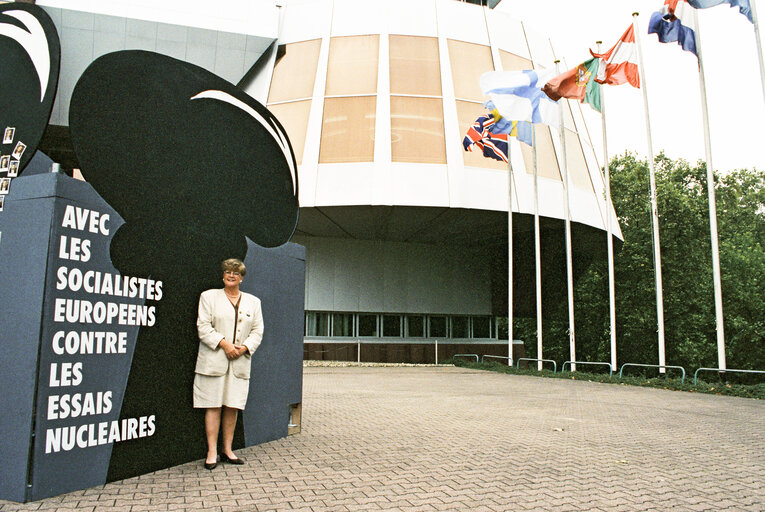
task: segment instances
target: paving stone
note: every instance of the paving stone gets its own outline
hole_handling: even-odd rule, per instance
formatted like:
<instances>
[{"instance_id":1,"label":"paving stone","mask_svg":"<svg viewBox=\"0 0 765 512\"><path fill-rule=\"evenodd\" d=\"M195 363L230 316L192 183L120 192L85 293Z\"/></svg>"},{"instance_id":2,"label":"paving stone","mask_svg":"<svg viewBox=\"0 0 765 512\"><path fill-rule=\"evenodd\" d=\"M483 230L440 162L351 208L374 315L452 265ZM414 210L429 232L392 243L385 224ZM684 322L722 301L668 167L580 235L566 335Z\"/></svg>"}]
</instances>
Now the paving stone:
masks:
<instances>
[{"instance_id":1,"label":"paving stone","mask_svg":"<svg viewBox=\"0 0 765 512\"><path fill-rule=\"evenodd\" d=\"M322 512L374 510L422 511L435 510L631 511L696 510L764 511L765 503L765 437L762 433L765 401L586 382L506 375L449 367L359 367L347 366L304 368L302 433L238 451L248 462L244 467L222 466L211 472L203 469L200 461L28 504L0 501L0 512L93 510L97 512L177 511L283 511Z\"/></svg>"}]
</instances>

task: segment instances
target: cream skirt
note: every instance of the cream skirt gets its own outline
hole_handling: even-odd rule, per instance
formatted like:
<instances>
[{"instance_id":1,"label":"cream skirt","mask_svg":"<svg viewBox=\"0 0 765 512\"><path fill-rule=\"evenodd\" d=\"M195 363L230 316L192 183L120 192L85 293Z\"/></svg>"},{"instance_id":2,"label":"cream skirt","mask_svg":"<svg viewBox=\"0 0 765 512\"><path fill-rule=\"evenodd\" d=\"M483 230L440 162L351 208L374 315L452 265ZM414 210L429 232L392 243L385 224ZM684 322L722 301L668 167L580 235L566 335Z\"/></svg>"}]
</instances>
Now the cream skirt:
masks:
<instances>
[{"instance_id":1,"label":"cream skirt","mask_svg":"<svg viewBox=\"0 0 765 512\"><path fill-rule=\"evenodd\" d=\"M215 408L223 406L243 410L246 404L249 388L249 380L245 379L237 378L233 373L230 361L229 368L225 375L217 377L195 374L193 390L193 402L194 408Z\"/></svg>"}]
</instances>

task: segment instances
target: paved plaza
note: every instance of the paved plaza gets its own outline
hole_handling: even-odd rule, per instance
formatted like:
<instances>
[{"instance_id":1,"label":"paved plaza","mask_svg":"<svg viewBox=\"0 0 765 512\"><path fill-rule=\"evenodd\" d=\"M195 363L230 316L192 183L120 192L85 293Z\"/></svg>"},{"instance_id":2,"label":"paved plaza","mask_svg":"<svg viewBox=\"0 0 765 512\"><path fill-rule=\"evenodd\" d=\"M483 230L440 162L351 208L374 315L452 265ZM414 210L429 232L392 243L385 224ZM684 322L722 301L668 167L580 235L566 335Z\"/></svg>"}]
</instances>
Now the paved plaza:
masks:
<instances>
[{"instance_id":1,"label":"paved plaza","mask_svg":"<svg viewBox=\"0 0 765 512\"><path fill-rule=\"evenodd\" d=\"M174 510L253 511L275 510L326 511L392 510L415 511L442 510L498 511L522 510L683 511L765 511L765 401L569 380L515 376L451 367L419 367L305 367L304 377L302 434L238 451L249 463L244 466L223 465L210 472L203 469L200 461L26 505L0 501L0 512L27 510L64 511L170 511Z\"/></svg>"}]
</instances>

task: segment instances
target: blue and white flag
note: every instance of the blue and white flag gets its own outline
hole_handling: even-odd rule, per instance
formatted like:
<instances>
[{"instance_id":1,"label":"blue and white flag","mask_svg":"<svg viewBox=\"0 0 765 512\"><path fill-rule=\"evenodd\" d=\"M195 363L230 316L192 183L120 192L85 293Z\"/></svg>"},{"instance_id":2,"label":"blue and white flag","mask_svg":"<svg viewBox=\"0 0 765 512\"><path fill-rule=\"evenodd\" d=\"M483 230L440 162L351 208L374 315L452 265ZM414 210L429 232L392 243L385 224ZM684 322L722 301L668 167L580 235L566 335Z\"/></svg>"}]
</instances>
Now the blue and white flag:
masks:
<instances>
[{"instance_id":1,"label":"blue and white flag","mask_svg":"<svg viewBox=\"0 0 765 512\"><path fill-rule=\"evenodd\" d=\"M753 23L753 19L751 9L750 0L688 0L688 3L692 6L699 9L703 9L727 3L732 7L738 7L740 12L747 17L749 21Z\"/></svg>"},{"instance_id":2,"label":"blue and white flag","mask_svg":"<svg viewBox=\"0 0 765 512\"><path fill-rule=\"evenodd\" d=\"M493 101L490 100L484 103L484 107L490 111L490 115L494 118L494 124L488 128L491 133L504 133L517 138L520 141L530 146L533 146L532 139L532 134L533 126L530 122L524 121L512 121L507 119L500 114Z\"/></svg>"},{"instance_id":3,"label":"blue and white flag","mask_svg":"<svg viewBox=\"0 0 765 512\"><path fill-rule=\"evenodd\" d=\"M684 50L689 51L698 56L696 44L696 22L695 11L686 0L665 0L665 3L660 11L653 13L649 21L648 33L656 33L660 42L665 43L677 42Z\"/></svg>"},{"instance_id":4,"label":"blue and white flag","mask_svg":"<svg viewBox=\"0 0 765 512\"><path fill-rule=\"evenodd\" d=\"M554 70L535 71L530 69L523 71L496 71L484 73L480 79L480 86L483 94L488 95L499 113L508 120L527 121L533 123L543 123L557 128L559 124L559 108L557 103L549 98L542 90L546 82L555 76Z\"/></svg>"}]
</instances>

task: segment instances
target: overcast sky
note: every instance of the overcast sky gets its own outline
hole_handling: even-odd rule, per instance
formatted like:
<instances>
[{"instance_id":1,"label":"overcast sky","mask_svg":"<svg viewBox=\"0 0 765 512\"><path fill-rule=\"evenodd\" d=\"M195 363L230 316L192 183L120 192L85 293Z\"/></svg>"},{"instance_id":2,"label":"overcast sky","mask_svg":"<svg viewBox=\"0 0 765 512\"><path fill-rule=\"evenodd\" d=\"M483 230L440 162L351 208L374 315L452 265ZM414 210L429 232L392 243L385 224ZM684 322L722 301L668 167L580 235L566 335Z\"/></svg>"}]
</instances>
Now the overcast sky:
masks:
<instances>
[{"instance_id":1,"label":"overcast sky","mask_svg":"<svg viewBox=\"0 0 765 512\"><path fill-rule=\"evenodd\" d=\"M570 69L589 57L588 48L595 48L595 41L603 40L603 52L611 47L632 22L632 13L637 12L645 66L644 82L647 88L654 154L664 151L671 158L682 158L694 162L705 157L698 67L696 57L675 44L658 44L656 34L646 34L651 13L661 8L664 0L503 0L497 8L525 21L550 38L557 55ZM738 168L765 168L765 107L753 25L736 9L723 5L699 11L701 49L705 71L711 130L713 166L722 172ZM604 86L609 159L627 150L648 156L642 91L626 84L618 86ZM603 143L600 117L588 105L583 105L586 121L601 164Z\"/></svg>"}]
</instances>

